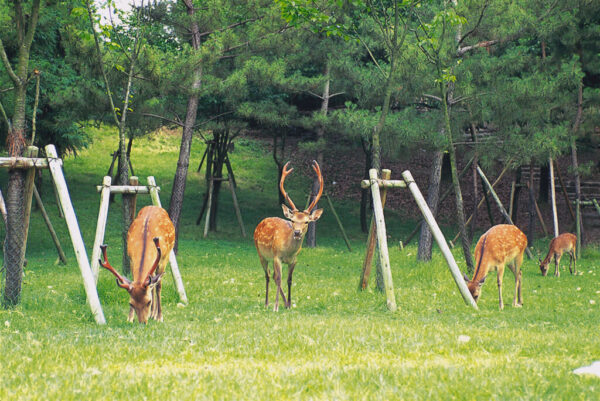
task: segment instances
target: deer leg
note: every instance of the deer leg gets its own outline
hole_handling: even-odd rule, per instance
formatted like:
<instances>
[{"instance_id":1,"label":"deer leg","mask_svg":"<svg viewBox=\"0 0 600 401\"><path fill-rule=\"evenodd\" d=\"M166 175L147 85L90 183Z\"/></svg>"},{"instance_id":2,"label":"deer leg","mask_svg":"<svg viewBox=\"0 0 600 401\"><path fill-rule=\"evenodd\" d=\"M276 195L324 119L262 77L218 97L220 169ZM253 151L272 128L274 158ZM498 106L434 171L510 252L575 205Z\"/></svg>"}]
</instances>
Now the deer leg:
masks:
<instances>
[{"instance_id":1,"label":"deer leg","mask_svg":"<svg viewBox=\"0 0 600 401\"><path fill-rule=\"evenodd\" d=\"M504 267L498 267L497 274L497 282L499 298L499 309L503 311L504 307L502 295L502 282L504 270Z\"/></svg>"},{"instance_id":2,"label":"deer leg","mask_svg":"<svg viewBox=\"0 0 600 401\"><path fill-rule=\"evenodd\" d=\"M281 294L284 304L286 304L286 301L285 296L281 287L281 262L278 258L274 258L273 265L274 265L274 269L273 278L275 281L277 285L276 298L274 309L274 311L278 311L279 301L279 295Z\"/></svg>"},{"instance_id":3,"label":"deer leg","mask_svg":"<svg viewBox=\"0 0 600 401\"><path fill-rule=\"evenodd\" d=\"M156 315L155 319L160 322L163 322L161 298L162 280L160 280L156 285L155 289L156 293Z\"/></svg>"},{"instance_id":4,"label":"deer leg","mask_svg":"<svg viewBox=\"0 0 600 401\"><path fill-rule=\"evenodd\" d=\"M127 321L130 323L133 323L134 319L135 311L133 307L131 305L130 308L129 313Z\"/></svg>"},{"instance_id":5,"label":"deer leg","mask_svg":"<svg viewBox=\"0 0 600 401\"><path fill-rule=\"evenodd\" d=\"M287 280L288 286L288 295L286 307L291 309L291 295L292 277L296 262L294 262L288 265L288 276Z\"/></svg>"},{"instance_id":6,"label":"deer leg","mask_svg":"<svg viewBox=\"0 0 600 401\"><path fill-rule=\"evenodd\" d=\"M259 255L260 257L260 261L265 273L266 286L265 307L268 307L269 301L269 282L270 280L268 266L268 262L266 259Z\"/></svg>"},{"instance_id":7,"label":"deer leg","mask_svg":"<svg viewBox=\"0 0 600 401\"><path fill-rule=\"evenodd\" d=\"M553 274L557 277L561 276L560 275L559 266L560 257L556 252L554 255L555 269L555 273Z\"/></svg>"}]
</instances>

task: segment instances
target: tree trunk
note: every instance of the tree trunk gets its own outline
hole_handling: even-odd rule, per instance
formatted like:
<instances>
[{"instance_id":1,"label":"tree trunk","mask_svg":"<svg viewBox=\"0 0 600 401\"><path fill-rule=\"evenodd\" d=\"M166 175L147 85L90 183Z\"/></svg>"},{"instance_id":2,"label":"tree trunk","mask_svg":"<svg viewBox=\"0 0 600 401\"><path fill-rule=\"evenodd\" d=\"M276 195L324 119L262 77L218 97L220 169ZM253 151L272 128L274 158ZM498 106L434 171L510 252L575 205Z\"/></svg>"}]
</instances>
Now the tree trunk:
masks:
<instances>
[{"instance_id":1,"label":"tree trunk","mask_svg":"<svg viewBox=\"0 0 600 401\"><path fill-rule=\"evenodd\" d=\"M430 173L429 186L427 194L427 203L434 217L437 213L439 202L439 195L441 176L442 163L444 154L443 151L436 151L433 156L432 165ZM432 250L432 234L428 224L421 224L421 229L417 259L423 261L427 261L431 260Z\"/></svg>"},{"instance_id":2,"label":"tree trunk","mask_svg":"<svg viewBox=\"0 0 600 401\"><path fill-rule=\"evenodd\" d=\"M521 186L522 170L519 166L515 174L515 189L513 201L513 206L511 218L516 225L518 225L519 198L521 190Z\"/></svg>"},{"instance_id":3,"label":"tree trunk","mask_svg":"<svg viewBox=\"0 0 600 401\"><path fill-rule=\"evenodd\" d=\"M369 204L370 194L370 189L368 188L366 189L361 189L360 217L361 229L362 233L367 233L369 228L367 219L368 211L370 208ZM361 138L362 147L365 155L365 161L364 168L363 179L369 179L369 170L372 164L371 153L369 146L367 146L367 141L363 138Z\"/></svg>"},{"instance_id":4,"label":"tree trunk","mask_svg":"<svg viewBox=\"0 0 600 401\"><path fill-rule=\"evenodd\" d=\"M323 116L327 116L330 96L330 62L327 60L325 71L326 80L324 84L321 107L320 112ZM306 238L306 246L309 248L313 248L317 246L316 232L317 222L309 222ZM317 158L316 160L321 167L323 163L323 154L322 143L324 139L324 128L321 124L317 129L317 141L319 145L317 152ZM311 203L318 193L320 186L318 178L315 176L313 181L310 199ZM314 206L318 209L318 204Z\"/></svg>"},{"instance_id":5,"label":"tree trunk","mask_svg":"<svg viewBox=\"0 0 600 401\"><path fill-rule=\"evenodd\" d=\"M583 103L583 81L579 81L578 94L576 118L573 127L573 133L571 143L571 150L572 166L575 180L576 200L576 216L581 216L580 210L581 194L581 187L580 176L578 168L578 163L576 139L581 122L583 109L582 105ZM582 240L581 236L583 236L583 226L580 221L576 221L576 223L581 229L581 235L578 236L577 241L577 257L579 257Z\"/></svg>"},{"instance_id":6,"label":"tree trunk","mask_svg":"<svg viewBox=\"0 0 600 401\"><path fill-rule=\"evenodd\" d=\"M448 142L448 150L450 158L450 162L452 181L456 199L457 221L459 228L463 252L467 266L467 270L471 275L474 271L474 267L471 252L471 247L466 228L464 213L463 201L458 174L457 167L456 155L453 142L447 98L447 90L444 82L440 79L440 91L444 115L445 129ZM438 76L442 77L441 67L438 64Z\"/></svg>"},{"instance_id":7,"label":"tree trunk","mask_svg":"<svg viewBox=\"0 0 600 401\"><path fill-rule=\"evenodd\" d=\"M202 81L202 65L198 63L194 70L191 91L188 98L187 109L183 129L178 161L169 205L169 215L176 229L176 237L174 249L176 252L178 248L178 237L181 213L184 197L185 188L191 150L192 136L197 116L199 93ZM198 24L195 19L195 8L191 0L183 0L191 20L190 29L191 33L192 45L195 51L199 50L201 46L200 30Z\"/></svg>"}]
</instances>

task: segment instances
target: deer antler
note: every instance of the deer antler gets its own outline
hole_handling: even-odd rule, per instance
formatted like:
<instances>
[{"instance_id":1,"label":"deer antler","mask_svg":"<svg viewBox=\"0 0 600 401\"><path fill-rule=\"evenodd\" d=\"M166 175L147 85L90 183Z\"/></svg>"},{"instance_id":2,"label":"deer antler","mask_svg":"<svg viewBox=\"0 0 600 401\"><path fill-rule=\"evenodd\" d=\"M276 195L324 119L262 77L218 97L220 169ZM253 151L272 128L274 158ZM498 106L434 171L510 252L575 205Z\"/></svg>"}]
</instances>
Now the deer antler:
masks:
<instances>
[{"instance_id":1,"label":"deer antler","mask_svg":"<svg viewBox=\"0 0 600 401\"><path fill-rule=\"evenodd\" d=\"M291 199L285 191L284 188L284 182L288 174L289 175L293 170L293 168L289 169L287 168L290 162L289 161L284 165L280 182L280 189L285 198L285 199L294 211L298 210L297 209Z\"/></svg>"},{"instance_id":2,"label":"deer antler","mask_svg":"<svg viewBox=\"0 0 600 401\"><path fill-rule=\"evenodd\" d=\"M152 276L156 270L160 261L162 253L159 243L159 238L154 236L153 240L157 249L157 256L155 261L147 276L142 282L146 281L147 278L148 282L146 285L150 285Z\"/></svg>"},{"instance_id":3,"label":"deer antler","mask_svg":"<svg viewBox=\"0 0 600 401\"><path fill-rule=\"evenodd\" d=\"M313 200L307 209L307 212L311 212L312 210L317 204L323 192L324 186L323 178L321 172L319 165L314 159L312 167L315 172L316 172L317 176L317 178L319 181L320 186L319 191L317 195Z\"/></svg>"},{"instance_id":4,"label":"deer antler","mask_svg":"<svg viewBox=\"0 0 600 401\"><path fill-rule=\"evenodd\" d=\"M104 260L100 260L100 265L110 271L117 279L117 284L119 287L127 289L128 291L131 290L131 281L125 277L121 276L109 263L107 259L107 245L102 245L100 246L103 256Z\"/></svg>"}]
</instances>

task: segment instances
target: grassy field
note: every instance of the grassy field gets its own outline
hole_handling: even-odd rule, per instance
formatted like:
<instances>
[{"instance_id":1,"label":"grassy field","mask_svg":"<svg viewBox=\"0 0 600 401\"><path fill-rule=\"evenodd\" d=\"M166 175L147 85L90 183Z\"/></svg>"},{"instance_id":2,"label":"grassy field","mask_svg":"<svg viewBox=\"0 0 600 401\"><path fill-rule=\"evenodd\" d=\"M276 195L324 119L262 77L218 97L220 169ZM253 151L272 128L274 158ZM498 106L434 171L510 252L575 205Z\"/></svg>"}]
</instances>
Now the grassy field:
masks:
<instances>
[{"instance_id":1,"label":"grassy field","mask_svg":"<svg viewBox=\"0 0 600 401\"><path fill-rule=\"evenodd\" d=\"M59 218L47 175L42 194L70 259L67 266L55 265L56 253L38 211L33 213L21 306L11 310L0 310L0 399L74 399L190 399L309 400L476 399L591 400L600 398L600 378L572 374L574 369L600 359L599 317L600 299L600 250L585 248L578 266L581 276L541 277L535 261L524 261L523 309L512 308L513 276L508 270L504 282L505 311L499 312L494 272L484 286L478 312L465 306L438 251L430 263L417 263L415 245L399 250L395 245L389 249L399 311L390 314L385 308L385 297L371 286L367 292L357 292L365 239L359 228L355 204L337 202L350 234L353 251L348 253L327 207L320 228L320 248L302 250L295 273L292 294L293 308L275 313L264 308L264 277L250 236L257 223L266 216L281 216L275 193L276 171L269 153L259 142L240 139L232 156L248 238L239 235L228 191L224 191L219 232L203 240L200 227L195 225L204 190L203 177L194 173L203 151L201 142L194 143L178 257L189 300L189 306L180 306L171 276L167 274L163 293L164 323L152 322L146 326L126 323L128 294L116 286L113 276L102 270L98 290L108 324L97 327L91 316L64 222ZM110 163L110 154L116 147L115 135L95 130L93 145L77 157L64 160L67 180L89 252L93 240L100 196L95 191ZM138 141L131 158L141 181L153 174L162 188L162 203L167 204L178 151L178 137L163 133ZM119 200L111 205L106 239L113 265L120 266L120 209ZM414 223L388 212L387 222L393 245L411 229ZM300 199L310 179L297 172L288 179L292 199ZM143 196L137 205L150 203ZM464 260L455 252L460 267ZM4 190L6 174L0 176Z\"/></svg>"}]
</instances>

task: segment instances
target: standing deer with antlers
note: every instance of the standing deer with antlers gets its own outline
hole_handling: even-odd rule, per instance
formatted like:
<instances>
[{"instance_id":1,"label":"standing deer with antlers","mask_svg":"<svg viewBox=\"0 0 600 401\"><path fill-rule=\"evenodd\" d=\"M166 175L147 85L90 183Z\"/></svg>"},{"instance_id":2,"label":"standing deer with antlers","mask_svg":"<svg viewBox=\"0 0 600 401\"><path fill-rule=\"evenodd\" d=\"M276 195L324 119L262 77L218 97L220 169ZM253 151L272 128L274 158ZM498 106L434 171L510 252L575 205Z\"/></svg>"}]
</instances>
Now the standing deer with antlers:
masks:
<instances>
[{"instance_id":1,"label":"standing deer with antlers","mask_svg":"<svg viewBox=\"0 0 600 401\"><path fill-rule=\"evenodd\" d=\"M288 169L289 162L284 166L280 182L280 189L291 209L282 203L283 214L288 220L276 217L270 217L261 221L256 228L254 234L254 240L259 258L265 272L266 288L265 307L269 306L269 275L268 262L272 260L273 268L273 278L277 286L276 297L274 311L278 311L280 293L284 301L285 307L290 308L291 304L291 296L292 276L296 263L309 222L314 222L321 217L323 209L313 210L322 195L324 185L320 168L317 162L313 161L312 169L316 172L320 187L318 193L306 210L302 211L298 210L284 189L284 182L286 178L294 169ZM288 267L288 292L287 301L281 287L282 263L286 263Z\"/></svg>"},{"instance_id":2,"label":"standing deer with antlers","mask_svg":"<svg viewBox=\"0 0 600 401\"><path fill-rule=\"evenodd\" d=\"M114 275L118 286L127 290L130 295L130 307L128 322L133 322L135 312L140 323L147 323L149 317L159 321L163 321L161 302L162 277L175 241L175 229L166 211L158 206L147 206L142 208L128 230L127 237L127 252L131 261L133 281L120 275L109 263L107 259L107 245L101 245L104 260L100 260L100 264Z\"/></svg>"},{"instance_id":3,"label":"standing deer with antlers","mask_svg":"<svg viewBox=\"0 0 600 401\"><path fill-rule=\"evenodd\" d=\"M548 271L548 266L553 256L555 263L555 276L560 276L560 259L564 253L568 253L570 257L569 266L569 270L571 274L577 274L576 261L576 254L575 256L577 238L576 235L569 233L564 233L552 239L549 245L549 251L544 260L539 259L540 267L543 276L546 276ZM572 263L574 266L574 272L571 267Z\"/></svg>"}]
</instances>

